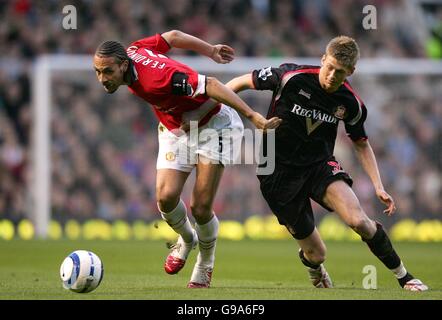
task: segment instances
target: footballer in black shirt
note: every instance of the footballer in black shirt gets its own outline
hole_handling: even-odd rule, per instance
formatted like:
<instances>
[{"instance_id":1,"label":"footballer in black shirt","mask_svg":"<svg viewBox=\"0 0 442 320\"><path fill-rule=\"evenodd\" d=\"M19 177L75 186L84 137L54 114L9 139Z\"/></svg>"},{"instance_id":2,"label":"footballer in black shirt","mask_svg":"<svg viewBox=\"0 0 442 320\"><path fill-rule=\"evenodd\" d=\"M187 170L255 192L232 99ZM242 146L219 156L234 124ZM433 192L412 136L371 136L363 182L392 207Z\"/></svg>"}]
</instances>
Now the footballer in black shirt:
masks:
<instances>
[{"instance_id":1,"label":"footballer in black shirt","mask_svg":"<svg viewBox=\"0 0 442 320\"><path fill-rule=\"evenodd\" d=\"M265 150L269 152L275 152L275 171L268 175L259 175L261 192L280 223L285 226L297 241L300 247L299 255L302 262L307 267L312 284L319 288L332 288L332 282L323 264L326 253L326 248L315 226L310 198L330 211L335 211L345 223L358 233L371 250L394 274L404 289L415 291L426 291L428 287L408 273L393 247L389 238L381 224L370 219L365 213L351 188L352 180L333 155L339 121L343 121L347 134L352 141L358 158L373 184L377 197L388 207L383 211L389 216L396 210L393 198L384 190L375 157L364 128L364 122L367 117L367 109L346 79L354 72L356 63L359 57L359 47L353 38L341 36L330 41L321 60L321 66L309 66L287 63L275 68L267 67L233 79L226 85L236 92L247 89L272 90L273 94L267 118L277 117L283 120L275 132L275 150Z\"/></svg>"},{"instance_id":2,"label":"footballer in black shirt","mask_svg":"<svg viewBox=\"0 0 442 320\"><path fill-rule=\"evenodd\" d=\"M276 115L283 120L276 135L276 143L282 147L277 149L275 159L278 167L308 167L330 158L333 154L339 121L344 121L347 133L354 141L367 138L363 125L367 114L366 109L360 98L356 96L346 80L334 93L328 93L321 87L318 77L321 67L313 66L302 66L294 64L284 64L277 68L267 68L253 71L252 76L253 85L256 90L272 90L274 94L268 113L269 117Z\"/></svg>"}]
</instances>

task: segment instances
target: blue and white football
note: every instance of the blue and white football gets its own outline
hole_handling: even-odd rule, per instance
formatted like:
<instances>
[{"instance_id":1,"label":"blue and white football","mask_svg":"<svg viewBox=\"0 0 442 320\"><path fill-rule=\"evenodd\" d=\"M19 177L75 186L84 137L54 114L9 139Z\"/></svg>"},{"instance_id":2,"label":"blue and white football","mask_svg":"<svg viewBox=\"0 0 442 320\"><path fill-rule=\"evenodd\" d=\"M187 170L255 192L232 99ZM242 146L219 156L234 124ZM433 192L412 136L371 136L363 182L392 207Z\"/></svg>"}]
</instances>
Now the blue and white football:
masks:
<instances>
[{"instance_id":1,"label":"blue and white football","mask_svg":"<svg viewBox=\"0 0 442 320\"><path fill-rule=\"evenodd\" d=\"M63 282L63 287L74 292L83 293L91 292L98 287L102 280L104 271L102 261L97 255L90 251L84 250L77 250L68 255L62 263L60 269L60 275Z\"/></svg>"}]
</instances>

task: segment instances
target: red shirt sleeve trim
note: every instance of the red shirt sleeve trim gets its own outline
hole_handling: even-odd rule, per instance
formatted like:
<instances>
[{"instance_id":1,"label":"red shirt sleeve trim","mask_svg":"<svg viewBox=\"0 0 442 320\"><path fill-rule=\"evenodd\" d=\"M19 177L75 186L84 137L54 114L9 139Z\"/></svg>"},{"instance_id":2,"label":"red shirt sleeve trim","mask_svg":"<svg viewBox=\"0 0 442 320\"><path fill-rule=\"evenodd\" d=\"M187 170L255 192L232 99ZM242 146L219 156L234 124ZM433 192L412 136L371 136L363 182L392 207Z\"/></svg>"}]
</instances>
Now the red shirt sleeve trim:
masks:
<instances>
[{"instance_id":1,"label":"red shirt sleeve trim","mask_svg":"<svg viewBox=\"0 0 442 320\"><path fill-rule=\"evenodd\" d=\"M159 33L159 37L166 43L170 50L171 48L172 50L172 47L164 37L160 34Z\"/></svg>"}]
</instances>

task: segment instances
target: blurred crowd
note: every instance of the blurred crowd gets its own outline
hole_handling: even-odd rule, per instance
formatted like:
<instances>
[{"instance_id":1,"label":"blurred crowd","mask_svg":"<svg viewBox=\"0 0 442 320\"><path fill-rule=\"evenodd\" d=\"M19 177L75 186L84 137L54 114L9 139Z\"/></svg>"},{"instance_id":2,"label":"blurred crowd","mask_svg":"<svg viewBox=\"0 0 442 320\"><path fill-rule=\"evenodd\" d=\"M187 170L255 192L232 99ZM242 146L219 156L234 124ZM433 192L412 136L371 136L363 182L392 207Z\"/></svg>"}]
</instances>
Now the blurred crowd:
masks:
<instances>
[{"instance_id":1,"label":"blurred crowd","mask_svg":"<svg viewBox=\"0 0 442 320\"><path fill-rule=\"evenodd\" d=\"M343 145L351 143L342 130L340 140L344 144L337 144L336 155L343 160L344 166L355 179L354 189L367 213L386 224L405 217L419 219L442 219L442 213L442 105L442 75L434 76L413 75L409 76L358 76L354 75L352 81L353 88L357 88L358 92L367 106L368 116L365 127L376 156L384 186L397 202L398 212L396 216L389 218L382 214L383 207L373 194L373 188L368 177L362 170L354 155L349 153L350 148Z\"/></svg>"},{"instance_id":2,"label":"blurred crowd","mask_svg":"<svg viewBox=\"0 0 442 320\"><path fill-rule=\"evenodd\" d=\"M116 39L123 43L127 44L144 36L177 28L213 43L227 43L234 47L238 56L320 56L328 40L336 35L343 34L351 36L358 40L365 57L387 56L396 57L425 57L424 40L419 35L418 29L408 27L416 20L415 11L405 0L244 0L153 0L147 1L127 0L123 1L79 0L0 0L0 55L5 56L31 58L42 53L93 53L99 43L106 39ZM61 27L64 16L61 11L65 5L74 5L77 13L76 30L66 30ZM363 13L363 9L367 4L376 8L376 27L383 31L364 29L362 22L369 12Z\"/></svg>"},{"instance_id":3,"label":"blurred crowd","mask_svg":"<svg viewBox=\"0 0 442 320\"><path fill-rule=\"evenodd\" d=\"M29 189L32 115L30 81L32 62L36 56L47 53L67 53L92 54L98 44L107 39L116 39L126 44L138 38L172 29L179 29L214 43L226 43L235 48L237 56L271 56L320 57L330 37L340 34L352 35L360 44L362 57L425 57L425 45L409 24L412 18L403 0L376 0L369 2L377 8L379 31L362 29L364 1L336 0L332 1L212 0L177 1L167 0L137 1L60 1L0 0L0 218L6 217L16 221L26 216L30 206ZM63 222L72 217L81 220L93 217L107 219L150 220L158 218L155 197L155 171L157 148L157 121L145 103L127 93L124 87L111 97L97 84L91 69L91 74L54 74L53 81L56 86L52 100L52 215ZM367 131L376 154L386 189L396 198L398 209L397 218L441 218L441 144L442 76L397 76L371 77L354 75L350 81L368 106ZM253 214L266 214L270 212L260 193L254 165L229 167L223 177L215 203L215 210L222 218L243 220ZM355 180L354 189L368 214L382 221L382 207L376 199L370 181L360 168L351 150L351 143L341 129L336 149L336 156ZM75 5L78 15L77 30L64 30L62 26L62 7L68 4ZM265 115L270 97L261 100L252 94L241 94L251 104ZM185 190L184 199L188 204L192 189L190 180ZM192 53L174 50L175 55ZM324 211L315 205L319 216Z\"/></svg>"}]
</instances>

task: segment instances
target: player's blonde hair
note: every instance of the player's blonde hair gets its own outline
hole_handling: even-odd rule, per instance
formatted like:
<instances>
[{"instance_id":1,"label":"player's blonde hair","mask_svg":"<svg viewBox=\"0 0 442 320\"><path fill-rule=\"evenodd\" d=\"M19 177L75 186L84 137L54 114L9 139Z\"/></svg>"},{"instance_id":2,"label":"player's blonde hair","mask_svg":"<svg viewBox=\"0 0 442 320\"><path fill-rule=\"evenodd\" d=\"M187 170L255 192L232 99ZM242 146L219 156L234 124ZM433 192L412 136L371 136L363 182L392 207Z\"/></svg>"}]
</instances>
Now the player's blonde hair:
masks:
<instances>
[{"instance_id":1,"label":"player's blonde hair","mask_svg":"<svg viewBox=\"0 0 442 320\"><path fill-rule=\"evenodd\" d=\"M326 50L326 54L334 57L337 61L345 66L350 67L355 67L356 63L360 56L359 46L353 38L346 36L341 35L332 39L327 45Z\"/></svg>"}]
</instances>

